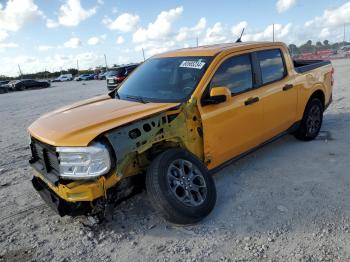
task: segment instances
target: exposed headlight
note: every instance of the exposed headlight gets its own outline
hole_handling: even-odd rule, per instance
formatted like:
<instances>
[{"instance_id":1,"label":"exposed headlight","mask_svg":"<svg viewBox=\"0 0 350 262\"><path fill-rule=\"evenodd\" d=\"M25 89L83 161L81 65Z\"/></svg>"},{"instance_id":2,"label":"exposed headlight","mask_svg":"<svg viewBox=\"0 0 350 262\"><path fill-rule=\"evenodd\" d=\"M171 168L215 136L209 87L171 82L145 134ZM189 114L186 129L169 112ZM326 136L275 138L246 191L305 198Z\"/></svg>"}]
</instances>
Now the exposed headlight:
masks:
<instances>
[{"instance_id":1,"label":"exposed headlight","mask_svg":"<svg viewBox=\"0 0 350 262\"><path fill-rule=\"evenodd\" d=\"M60 175L62 178L77 179L89 179L97 177L105 174L109 172L111 167L111 161L110 156L107 147L100 143L96 143L88 147L57 147L56 151L59 153L60 167Z\"/></svg>"}]
</instances>

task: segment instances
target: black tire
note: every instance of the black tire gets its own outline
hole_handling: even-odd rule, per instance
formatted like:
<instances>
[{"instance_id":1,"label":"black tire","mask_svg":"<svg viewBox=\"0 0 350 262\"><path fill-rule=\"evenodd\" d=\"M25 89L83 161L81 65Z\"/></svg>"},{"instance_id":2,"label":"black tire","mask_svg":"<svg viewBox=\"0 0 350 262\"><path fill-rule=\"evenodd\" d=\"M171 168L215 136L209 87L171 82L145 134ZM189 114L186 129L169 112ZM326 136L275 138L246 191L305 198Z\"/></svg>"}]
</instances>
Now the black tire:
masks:
<instances>
[{"instance_id":1,"label":"black tire","mask_svg":"<svg viewBox=\"0 0 350 262\"><path fill-rule=\"evenodd\" d=\"M167 150L155 158L149 167L146 176L146 187L148 196L153 207L162 214L165 219L173 223L182 225L189 224L193 224L203 219L211 212L215 205L216 201L216 190L214 180L209 174L207 169L200 160L190 153L180 148ZM178 188L182 187L184 196L182 201L179 200L179 192L173 189L172 186ZM178 171L179 179L175 178L173 171L185 170L182 181ZM177 161L184 161L183 169L176 167ZM173 184L176 179L176 183L184 183L188 186L185 191L185 185ZM184 166L190 166L192 163L191 170ZM186 169L191 174L185 174ZM169 171L171 167L173 170ZM172 183L169 181L173 179ZM196 187L197 191L193 188Z\"/></svg>"},{"instance_id":2,"label":"black tire","mask_svg":"<svg viewBox=\"0 0 350 262\"><path fill-rule=\"evenodd\" d=\"M312 98L308 103L305 110L301 123L298 129L294 134L297 139L304 141L310 141L315 139L318 135L322 126L323 118L324 107L320 99L316 98Z\"/></svg>"},{"instance_id":3,"label":"black tire","mask_svg":"<svg viewBox=\"0 0 350 262\"><path fill-rule=\"evenodd\" d=\"M27 88L23 85L20 85L16 87L16 90L19 91L23 91Z\"/></svg>"}]
</instances>

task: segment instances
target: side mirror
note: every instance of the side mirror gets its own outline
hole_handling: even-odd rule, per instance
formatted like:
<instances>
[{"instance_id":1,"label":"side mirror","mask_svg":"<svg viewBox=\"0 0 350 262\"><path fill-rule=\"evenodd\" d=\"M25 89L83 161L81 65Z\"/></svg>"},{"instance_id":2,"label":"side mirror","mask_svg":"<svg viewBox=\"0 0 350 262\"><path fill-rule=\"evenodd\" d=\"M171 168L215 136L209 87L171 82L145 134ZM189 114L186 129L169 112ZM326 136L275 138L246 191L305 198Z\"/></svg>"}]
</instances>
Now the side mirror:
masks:
<instances>
[{"instance_id":1,"label":"side mirror","mask_svg":"<svg viewBox=\"0 0 350 262\"><path fill-rule=\"evenodd\" d=\"M209 98L205 98L202 100L202 104L203 106L208 105L219 104L228 101L231 97L231 91L226 87L213 87L210 92L210 96Z\"/></svg>"}]
</instances>

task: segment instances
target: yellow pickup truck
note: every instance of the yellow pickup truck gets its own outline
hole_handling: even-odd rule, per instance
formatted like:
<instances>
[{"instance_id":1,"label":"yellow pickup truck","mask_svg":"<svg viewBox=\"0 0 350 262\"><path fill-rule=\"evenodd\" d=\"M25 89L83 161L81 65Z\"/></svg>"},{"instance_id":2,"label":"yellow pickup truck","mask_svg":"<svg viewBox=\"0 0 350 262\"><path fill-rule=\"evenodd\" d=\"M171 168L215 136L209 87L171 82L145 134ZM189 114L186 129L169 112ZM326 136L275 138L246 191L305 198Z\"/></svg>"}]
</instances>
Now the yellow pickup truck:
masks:
<instances>
[{"instance_id":1,"label":"yellow pickup truck","mask_svg":"<svg viewBox=\"0 0 350 262\"><path fill-rule=\"evenodd\" d=\"M33 185L47 203L61 215L102 214L113 207L121 199L131 193L137 185L145 185L150 202L167 220L179 224L190 224L201 220L214 208L216 200L216 189L212 176L219 168L285 133L290 133L300 140L309 141L317 136L322 125L323 113L332 100L333 68L329 61L292 61L285 43L232 43L177 50L154 56L140 66L115 90L109 94L87 100L56 110L41 117L29 127L32 155L30 163L34 170Z\"/></svg>"}]
</instances>

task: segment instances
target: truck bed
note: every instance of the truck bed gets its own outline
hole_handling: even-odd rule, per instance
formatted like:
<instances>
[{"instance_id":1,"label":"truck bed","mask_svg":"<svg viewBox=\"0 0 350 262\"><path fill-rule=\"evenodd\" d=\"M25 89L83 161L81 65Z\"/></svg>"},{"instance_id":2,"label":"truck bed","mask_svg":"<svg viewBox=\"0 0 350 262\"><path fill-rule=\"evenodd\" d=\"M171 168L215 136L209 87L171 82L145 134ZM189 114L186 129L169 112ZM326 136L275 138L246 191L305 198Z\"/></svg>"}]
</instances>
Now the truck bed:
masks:
<instances>
[{"instance_id":1,"label":"truck bed","mask_svg":"<svg viewBox=\"0 0 350 262\"><path fill-rule=\"evenodd\" d=\"M300 73L304 73L315 69L323 66L331 64L332 63L328 60L293 60L294 65L296 72Z\"/></svg>"}]
</instances>

